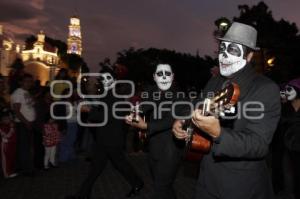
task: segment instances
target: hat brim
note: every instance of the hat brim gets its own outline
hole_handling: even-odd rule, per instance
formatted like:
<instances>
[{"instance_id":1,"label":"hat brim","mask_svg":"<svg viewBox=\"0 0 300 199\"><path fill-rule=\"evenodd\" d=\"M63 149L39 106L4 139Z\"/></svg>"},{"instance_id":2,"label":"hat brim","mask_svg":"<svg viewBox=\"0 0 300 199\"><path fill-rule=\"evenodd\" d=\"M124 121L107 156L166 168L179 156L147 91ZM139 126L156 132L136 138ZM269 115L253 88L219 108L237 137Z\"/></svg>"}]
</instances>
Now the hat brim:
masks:
<instances>
[{"instance_id":1,"label":"hat brim","mask_svg":"<svg viewBox=\"0 0 300 199\"><path fill-rule=\"evenodd\" d=\"M218 39L216 40L231 42L240 44L245 46L255 51L257 51L261 49L258 47L254 47L247 44L241 42L237 40L232 39L222 38L219 37L215 39Z\"/></svg>"}]
</instances>

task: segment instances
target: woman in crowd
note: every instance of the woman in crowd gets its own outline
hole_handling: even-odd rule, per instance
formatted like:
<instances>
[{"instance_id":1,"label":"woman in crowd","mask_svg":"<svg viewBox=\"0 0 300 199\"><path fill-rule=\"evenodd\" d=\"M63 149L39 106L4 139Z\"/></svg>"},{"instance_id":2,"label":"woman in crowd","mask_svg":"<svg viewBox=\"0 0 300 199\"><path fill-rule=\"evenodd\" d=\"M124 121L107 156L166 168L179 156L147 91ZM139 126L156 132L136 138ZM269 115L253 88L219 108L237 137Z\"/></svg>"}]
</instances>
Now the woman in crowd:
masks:
<instances>
[{"instance_id":1,"label":"woman in crowd","mask_svg":"<svg viewBox=\"0 0 300 199\"><path fill-rule=\"evenodd\" d=\"M15 170L16 156L16 137L14 124L12 119L11 112L6 108L5 108L1 110L0 115L0 124L1 146L1 151L2 165L3 173L5 178L12 178L16 176Z\"/></svg>"}]
</instances>

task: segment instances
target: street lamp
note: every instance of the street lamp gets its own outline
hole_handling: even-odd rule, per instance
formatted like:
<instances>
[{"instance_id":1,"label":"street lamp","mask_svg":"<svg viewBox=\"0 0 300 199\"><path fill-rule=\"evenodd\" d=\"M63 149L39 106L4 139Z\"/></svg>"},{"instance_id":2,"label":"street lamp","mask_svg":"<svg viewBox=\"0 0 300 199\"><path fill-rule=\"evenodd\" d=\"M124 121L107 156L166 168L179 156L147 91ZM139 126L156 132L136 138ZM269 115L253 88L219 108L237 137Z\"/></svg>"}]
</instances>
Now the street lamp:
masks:
<instances>
[{"instance_id":1,"label":"street lamp","mask_svg":"<svg viewBox=\"0 0 300 199\"><path fill-rule=\"evenodd\" d=\"M275 57L270 57L272 58L267 59L266 64L267 62L267 67L269 68L273 67L275 63L274 64L275 60Z\"/></svg>"},{"instance_id":2,"label":"street lamp","mask_svg":"<svg viewBox=\"0 0 300 199\"><path fill-rule=\"evenodd\" d=\"M216 39L219 38L223 37L230 26L231 24L230 20L224 17L220 17L222 18L219 18L214 22L217 28L218 29L215 29L213 33L214 37L215 38L217 43L219 43L219 40ZM216 51L215 53L217 53Z\"/></svg>"},{"instance_id":3,"label":"street lamp","mask_svg":"<svg viewBox=\"0 0 300 199\"><path fill-rule=\"evenodd\" d=\"M219 31L222 31L220 32L224 35L226 31L227 31L231 24L230 20L225 17L222 17L220 18L215 21L215 25L216 25Z\"/></svg>"},{"instance_id":4,"label":"street lamp","mask_svg":"<svg viewBox=\"0 0 300 199\"><path fill-rule=\"evenodd\" d=\"M229 24L226 22L221 22L219 25L219 29L222 30L227 30L227 28Z\"/></svg>"}]
</instances>

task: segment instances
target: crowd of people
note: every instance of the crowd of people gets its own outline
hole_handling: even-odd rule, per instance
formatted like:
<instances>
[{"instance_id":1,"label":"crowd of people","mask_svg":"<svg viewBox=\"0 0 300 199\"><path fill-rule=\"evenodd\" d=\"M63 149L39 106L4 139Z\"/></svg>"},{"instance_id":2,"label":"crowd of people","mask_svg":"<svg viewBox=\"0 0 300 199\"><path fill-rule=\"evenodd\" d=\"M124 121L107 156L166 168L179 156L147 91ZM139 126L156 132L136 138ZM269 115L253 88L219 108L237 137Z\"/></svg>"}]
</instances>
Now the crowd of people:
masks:
<instances>
[{"instance_id":1,"label":"crowd of people","mask_svg":"<svg viewBox=\"0 0 300 199\"><path fill-rule=\"evenodd\" d=\"M126 131L145 131L147 137L149 164L154 183L154 189L153 198L176 198L176 194L172 187L179 166L182 159L187 132L183 128L182 120L175 120L169 112L165 111L160 119L156 118L153 110L146 106L140 106L143 113L151 112L148 116L148 120L144 121L139 115L129 114L122 120L116 119L109 111L107 116L108 122L104 127L84 127L79 125L78 114L83 122L90 123L100 123L104 121L102 107L95 105L83 106L79 113L77 107L82 100L76 89L78 83L69 77L67 69L61 69L57 75L55 80L65 80L71 83L72 89L69 83L61 81L52 88L55 95L60 97L52 96L49 85L40 86L38 81L28 74L20 72L9 78L7 84L1 75L0 80L0 121L2 170L4 178L13 178L19 175L33 176L36 169L48 169L57 167L61 163L76 160L78 149L85 145L93 160L88 174L77 193L65 198L74 199L90 198L94 183L105 167L109 160L133 188L125 195L129 197L136 196L145 184L126 157L124 148L126 137ZM219 57L220 71L212 73L212 78L204 89L205 92L220 90L231 82L238 83L240 90L239 102L247 104L249 101L260 102L264 105L263 117L258 120L252 118L260 113L251 113L250 117L243 115L237 119L224 121L220 118L201 115L198 110L192 111L192 121L195 126L208 134L213 145L210 152L203 157L200 167L200 173L195 194L195 198L271 198L273 190L284 197L297 198L299 193L300 139L299 133L300 125L299 109L300 105L300 78L293 79L285 84L280 91L275 83L265 77L256 74L251 64L253 51L257 50L256 43L256 30L249 26L235 22L224 37L220 39ZM170 98L166 94L156 100L151 93L158 91L164 94L168 91L175 93L179 90L173 85L174 75L171 66L167 63L157 63L153 76L155 86L147 88L150 97L143 99L160 107L161 102L167 104L166 110L170 109L175 101L180 100L174 96ZM103 69L98 80L89 79L85 88L86 94L99 94L99 90L108 92L100 101L105 103L108 109L112 109L115 103L124 100L132 102L143 101L137 94L129 99L120 99L113 95L112 89L115 85L114 70ZM273 189L268 176L268 170L265 165L265 158L268 154L271 147ZM88 132L91 142L84 144L83 140ZM70 105L61 104L51 108L52 103L61 101ZM179 113L185 116L186 110L179 109ZM238 33L246 37L236 39ZM65 118L57 121L53 116ZM256 103L252 108L260 110ZM89 101L99 101L99 99L93 98ZM204 99L198 98L196 102Z\"/></svg>"},{"instance_id":2,"label":"crowd of people","mask_svg":"<svg viewBox=\"0 0 300 199\"><path fill-rule=\"evenodd\" d=\"M62 100L51 95L51 91L49 85L43 86L29 74L19 72L8 78L0 77L1 93L0 103L1 115L0 125L1 139L1 144L2 154L1 152L3 174L5 178L12 178L18 175L33 176L36 169L47 169L57 167L59 162L67 162L76 159L76 150L82 142L77 140L80 129L78 128L76 108L77 104L80 100L75 91L67 100L73 107L69 107L57 106L53 112L58 116L72 115L69 119L61 120L55 120L51 115L51 103ZM68 88L69 84L63 82L58 84L53 88L56 95L63 95L69 92L70 88ZM76 82L69 78L67 69L61 69L55 78L58 80L66 80L70 81L76 87Z\"/></svg>"}]
</instances>

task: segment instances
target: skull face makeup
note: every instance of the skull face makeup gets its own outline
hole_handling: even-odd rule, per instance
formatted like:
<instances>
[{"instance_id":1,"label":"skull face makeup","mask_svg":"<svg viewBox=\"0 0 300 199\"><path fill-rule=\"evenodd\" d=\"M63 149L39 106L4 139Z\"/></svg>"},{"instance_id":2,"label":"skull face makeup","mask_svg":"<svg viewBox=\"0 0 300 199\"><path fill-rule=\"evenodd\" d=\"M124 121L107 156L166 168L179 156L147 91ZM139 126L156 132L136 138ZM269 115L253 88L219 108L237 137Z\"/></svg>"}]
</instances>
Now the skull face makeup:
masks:
<instances>
[{"instance_id":1,"label":"skull face makeup","mask_svg":"<svg viewBox=\"0 0 300 199\"><path fill-rule=\"evenodd\" d=\"M173 73L170 65L166 64L158 64L156 70L154 74L154 81L155 81L157 85L160 90L164 91L168 90L171 86L174 78L174 74Z\"/></svg>"},{"instance_id":2,"label":"skull face makeup","mask_svg":"<svg viewBox=\"0 0 300 199\"><path fill-rule=\"evenodd\" d=\"M285 92L286 98L289 102L290 101L294 100L297 96L297 92L294 88L293 86L287 85L285 88Z\"/></svg>"},{"instance_id":3,"label":"skull face makeup","mask_svg":"<svg viewBox=\"0 0 300 199\"><path fill-rule=\"evenodd\" d=\"M113 88L115 83L115 81L113 77L110 73L106 72L107 73L101 73L100 77L100 81L101 81L105 90L109 90Z\"/></svg>"},{"instance_id":4,"label":"skull face makeup","mask_svg":"<svg viewBox=\"0 0 300 199\"><path fill-rule=\"evenodd\" d=\"M235 73L243 68L247 63L247 61L244 55L245 55L244 49L243 49L242 45L235 43L224 41L220 43L219 52L219 63L221 76L222 75L227 77Z\"/></svg>"},{"instance_id":5,"label":"skull face makeup","mask_svg":"<svg viewBox=\"0 0 300 199\"><path fill-rule=\"evenodd\" d=\"M287 100L286 91L285 90L281 90L280 92L280 96L281 100Z\"/></svg>"}]
</instances>

